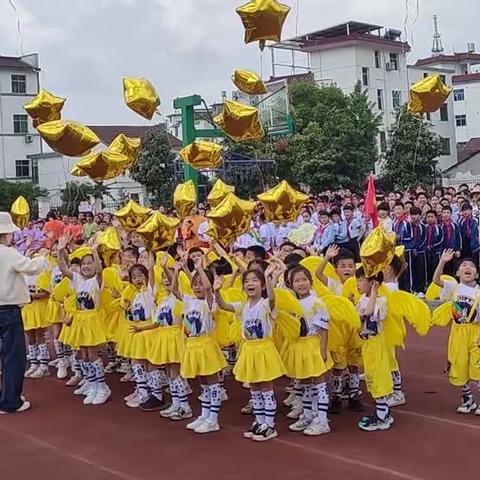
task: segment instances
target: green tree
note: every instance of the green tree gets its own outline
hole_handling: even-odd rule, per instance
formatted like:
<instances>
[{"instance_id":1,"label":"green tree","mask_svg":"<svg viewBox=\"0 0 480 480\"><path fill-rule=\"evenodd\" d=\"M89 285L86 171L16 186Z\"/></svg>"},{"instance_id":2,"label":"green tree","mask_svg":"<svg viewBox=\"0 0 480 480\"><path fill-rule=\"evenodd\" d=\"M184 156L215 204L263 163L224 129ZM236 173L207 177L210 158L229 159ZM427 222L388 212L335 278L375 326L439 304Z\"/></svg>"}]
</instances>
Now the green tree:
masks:
<instances>
[{"instance_id":1,"label":"green tree","mask_svg":"<svg viewBox=\"0 0 480 480\"><path fill-rule=\"evenodd\" d=\"M20 196L23 196L29 204L33 217L38 213L36 198L46 196L49 192L30 182L11 182L4 180L0 180L0 211L10 211L12 203Z\"/></svg>"},{"instance_id":2,"label":"green tree","mask_svg":"<svg viewBox=\"0 0 480 480\"><path fill-rule=\"evenodd\" d=\"M433 132L429 123L422 117L408 113L405 106L397 112L395 124L388 130L388 138L384 161L382 165L382 176L397 188L402 189L413 186L419 183L423 185L431 185L435 183L437 159L442 153L442 147L440 137Z\"/></svg>"},{"instance_id":3,"label":"green tree","mask_svg":"<svg viewBox=\"0 0 480 480\"><path fill-rule=\"evenodd\" d=\"M89 183L72 181L66 183L65 187L61 190L61 199L62 203L61 210L68 215L74 215L77 213L80 202L85 201L89 201L92 196L95 198L101 199L106 196L111 197L108 187L101 182Z\"/></svg>"},{"instance_id":4,"label":"green tree","mask_svg":"<svg viewBox=\"0 0 480 480\"><path fill-rule=\"evenodd\" d=\"M172 197L174 189L176 185L175 176L175 154L172 152L166 132L160 126L147 131L143 137L142 142L137 161L131 172L132 178L144 186L154 206L170 206L172 203Z\"/></svg>"}]
</instances>

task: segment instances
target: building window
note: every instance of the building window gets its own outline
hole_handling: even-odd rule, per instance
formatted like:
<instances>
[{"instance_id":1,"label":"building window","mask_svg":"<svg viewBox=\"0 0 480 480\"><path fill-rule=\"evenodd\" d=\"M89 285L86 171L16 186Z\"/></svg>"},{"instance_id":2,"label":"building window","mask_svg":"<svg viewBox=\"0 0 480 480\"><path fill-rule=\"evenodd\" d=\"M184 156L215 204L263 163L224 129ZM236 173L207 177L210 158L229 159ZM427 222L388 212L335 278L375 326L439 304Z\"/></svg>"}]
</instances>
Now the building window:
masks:
<instances>
[{"instance_id":1,"label":"building window","mask_svg":"<svg viewBox=\"0 0 480 480\"><path fill-rule=\"evenodd\" d=\"M443 121L448 121L448 105L445 103L441 106L440 111L440 120Z\"/></svg>"},{"instance_id":2,"label":"building window","mask_svg":"<svg viewBox=\"0 0 480 480\"><path fill-rule=\"evenodd\" d=\"M451 154L450 142L450 138L446 138L442 137L439 139L441 140L442 154L442 155L447 156Z\"/></svg>"},{"instance_id":3,"label":"building window","mask_svg":"<svg viewBox=\"0 0 480 480\"><path fill-rule=\"evenodd\" d=\"M446 76L444 75L440 75L441 82L442 81L445 85L446 81Z\"/></svg>"},{"instance_id":4,"label":"building window","mask_svg":"<svg viewBox=\"0 0 480 480\"><path fill-rule=\"evenodd\" d=\"M375 64L375 68L381 68L381 55L380 51L376 51L374 52Z\"/></svg>"},{"instance_id":5,"label":"building window","mask_svg":"<svg viewBox=\"0 0 480 480\"><path fill-rule=\"evenodd\" d=\"M381 89L377 89L377 107L379 110L383 110L383 90Z\"/></svg>"},{"instance_id":6,"label":"building window","mask_svg":"<svg viewBox=\"0 0 480 480\"><path fill-rule=\"evenodd\" d=\"M33 160L31 161L32 171L31 179L32 183L39 185L38 161L39 160Z\"/></svg>"},{"instance_id":7,"label":"building window","mask_svg":"<svg viewBox=\"0 0 480 480\"><path fill-rule=\"evenodd\" d=\"M426 114L426 117L427 121L431 121L431 115L428 111Z\"/></svg>"},{"instance_id":8,"label":"building window","mask_svg":"<svg viewBox=\"0 0 480 480\"><path fill-rule=\"evenodd\" d=\"M367 67L362 67L362 82L363 86L368 86L369 84L369 68Z\"/></svg>"},{"instance_id":9,"label":"building window","mask_svg":"<svg viewBox=\"0 0 480 480\"><path fill-rule=\"evenodd\" d=\"M11 75L11 83L12 93L25 94L26 92L26 76L24 75Z\"/></svg>"},{"instance_id":10,"label":"building window","mask_svg":"<svg viewBox=\"0 0 480 480\"><path fill-rule=\"evenodd\" d=\"M14 114L16 115L13 115L13 125L14 133L17 134L24 134L28 133L28 124L27 115L18 114Z\"/></svg>"},{"instance_id":11,"label":"building window","mask_svg":"<svg viewBox=\"0 0 480 480\"><path fill-rule=\"evenodd\" d=\"M455 89L454 92L454 101L465 101L464 90L463 88L461 89Z\"/></svg>"},{"instance_id":12,"label":"building window","mask_svg":"<svg viewBox=\"0 0 480 480\"><path fill-rule=\"evenodd\" d=\"M465 113L461 115L457 115L455 116L456 126L459 127L465 126L467 125L467 121Z\"/></svg>"},{"instance_id":13,"label":"building window","mask_svg":"<svg viewBox=\"0 0 480 480\"><path fill-rule=\"evenodd\" d=\"M381 131L379 132L380 138L380 149L382 153L386 151L387 147L386 137L386 133L385 131Z\"/></svg>"},{"instance_id":14,"label":"building window","mask_svg":"<svg viewBox=\"0 0 480 480\"><path fill-rule=\"evenodd\" d=\"M17 160L15 161L16 173L16 177L19 178L30 178L30 160Z\"/></svg>"},{"instance_id":15,"label":"building window","mask_svg":"<svg viewBox=\"0 0 480 480\"><path fill-rule=\"evenodd\" d=\"M396 53L390 53L389 58L390 56L390 66L392 70L399 70L399 61L398 54Z\"/></svg>"},{"instance_id":16,"label":"building window","mask_svg":"<svg viewBox=\"0 0 480 480\"><path fill-rule=\"evenodd\" d=\"M393 108L395 109L399 109L401 105L401 92L399 91L394 91L396 90L392 91L392 98Z\"/></svg>"}]
</instances>

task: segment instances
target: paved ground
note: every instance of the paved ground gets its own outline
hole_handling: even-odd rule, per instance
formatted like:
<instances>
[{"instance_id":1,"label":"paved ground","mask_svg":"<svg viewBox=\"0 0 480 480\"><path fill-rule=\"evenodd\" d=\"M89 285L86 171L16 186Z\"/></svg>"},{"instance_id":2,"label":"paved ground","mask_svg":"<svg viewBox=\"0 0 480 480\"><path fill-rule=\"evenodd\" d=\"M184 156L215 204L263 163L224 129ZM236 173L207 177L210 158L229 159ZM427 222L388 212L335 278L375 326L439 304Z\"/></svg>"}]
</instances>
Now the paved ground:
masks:
<instances>
[{"instance_id":1,"label":"paved ground","mask_svg":"<svg viewBox=\"0 0 480 480\"><path fill-rule=\"evenodd\" d=\"M120 398L129 390L114 377L110 379L114 392L112 400L102 407L84 407L68 388L54 378L27 381L26 390L35 407L28 413L0 417L0 478L7 480L55 479L84 480L216 479L236 480L249 478L253 476L279 480L305 478L370 480L375 479L439 480L457 478L475 478L478 474L478 448L480 436L480 417L458 415L454 413L459 400L459 392L449 386L444 374L447 330L436 329L426 338L410 336L406 350L400 357L408 399L407 405L395 411L395 426L388 432L363 433L355 426L359 415L348 412L332 419L332 433L323 437L308 438L289 432L283 414L279 426L280 438L265 444L259 444L243 439L241 433L250 420L239 414L239 408L247 401L248 393L232 381L227 382L230 399L221 412L222 429L220 433L201 437L184 429L183 425L161 419L156 413L144 413L127 409Z\"/></svg>"}]
</instances>

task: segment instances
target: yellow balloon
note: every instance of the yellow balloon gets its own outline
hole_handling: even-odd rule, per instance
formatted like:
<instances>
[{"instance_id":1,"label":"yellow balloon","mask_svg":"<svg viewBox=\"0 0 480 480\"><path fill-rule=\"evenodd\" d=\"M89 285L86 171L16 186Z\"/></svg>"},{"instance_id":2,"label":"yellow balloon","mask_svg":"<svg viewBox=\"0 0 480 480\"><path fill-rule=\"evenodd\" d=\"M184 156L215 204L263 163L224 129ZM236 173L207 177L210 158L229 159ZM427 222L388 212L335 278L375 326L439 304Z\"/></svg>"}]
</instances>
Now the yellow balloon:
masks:
<instances>
[{"instance_id":1,"label":"yellow balloon","mask_svg":"<svg viewBox=\"0 0 480 480\"><path fill-rule=\"evenodd\" d=\"M262 202L267 223L268 222L272 221L285 222L296 221L299 217L301 208L305 202L309 200L309 196L301 192L296 190L284 180L273 188L263 193L258 195L258 199Z\"/></svg>"},{"instance_id":2,"label":"yellow balloon","mask_svg":"<svg viewBox=\"0 0 480 480\"><path fill-rule=\"evenodd\" d=\"M88 175L76 165L75 165L70 172L70 175L78 177L83 177Z\"/></svg>"},{"instance_id":3,"label":"yellow balloon","mask_svg":"<svg viewBox=\"0 0 480 480\"><path fill-rule=\"evenodd\" d=\"M60 120L56 120L39 125L37 129L44 140L51 148L62 155L71 156L79 156L86 155L92 147L96 146L100 141L97 135L89 128L79 123L72 121Z\"/></svg>"},{"instance_id":4,"label":"yellow balloon","mask_svg":"<svg viewBox=\"0 0 480 480\"><path fill-rule=\"evenodd\" d=\"M94 180L106 180L114 178L122 174L125 170L130 160L126 155L106 150L88 155L77 162L76 167L84 172Z\"/></svg>"},{"instance_id":5,"label":"yellow balloon","mask_svg":"<svg viewBox=\"0 0 480 480\"><path fill-rule=\"evenodd\" d=\"M230 193L212 210L206 215L209 220L209 225L207 230L207 234L219 242L225 245L229 244L237 237L248 231L251 227L251 221L252 213L255 207L255 203L243 200L239 198L232 193Z\"/></svg>"},{"instance_id":6,"label":"yellow balloon","mask_svg":"<svg viewBox=\"0 0 480 480\"><path fill-rule=\"evenodd\" d=\"M195 186L192 180L177 185L173 195L173 204L180 218L183 219L190 214L190 212L196 203L196 191Z\"/></svg>"},{"instance_id":7,"label":"yellow balloon","mask_svg":"<svg viewBox=\"0 0 480 480\"><path fill-rule=\"evenodd\" d=\"M276 42L281 40L282 29L287 16L290 10L290 7L281 3L276 0L253 0L236 9L237 13L241 18L245 31L245 36L244 40L246 44L257 41L261 41L261 49L265 45L265 41L270 40Z\"/></svg>"},{"instance_id":8,"label":"yellow balloon","mask_svg":"<svg viewBox=\"0 0 480 480\"><path fill-rule=\"evenodd\" d=\"M141 206L133 200L130 200L125 206L120 209L114 214L118 219L122 225L125 230L131 232L137 230L147 219L151 213L150 209Z\"/></svg>"},{"instance_id":9,"label":"yellow balloon","mask_svg":"<svg viewBox=\"0 0 480 480\"><path fill-rule=\"evenodd\" d=\"M372 277L376 275L388 266L391 262L395 254L395 232L385 232L383 228L377 227L371 232L361 245L360 252L360 256L365 273L367 277Z\"/></svg>"},{"instance_id":10,"label":"yellow balloon","mask_svg":"<svg viewBox=\"0 0 480 480\"><path fill-rule=\"evenodd\" d=\"M122 133L117 136L110 144L107 151L119 153L125 155L129 158L129 163L127 168L131 168L134 164L137 158L138 152L140 148L141 144L141 139L136 137L128 137Z\"/></svg>"},{"instance_id":11,"label":"yellow balloon","mask_svg":"<svg viewBox=\"0 0 480 480\"><path fill-rule=\"evenodd\" d=\"M214 169L219 167L222 161L222 147L214 142L200 141L196 141L191 144L186 146L180 151L180 155L184 162L196 169L205 169L207 168Z\"/></svg>"},{"instance_id":12,"label":"yellow balloon","mask_svg":"<svg viewBox=\"0 0 480 480\"><path fill-rule=\"evenodd\" d=\"M132 78L128 77L123 79L124 96L125 102L129 108L143 117L149 120L151 120L158 107L160 104L160 99L154 86L146 78Z\"/></svg>"},{"instance_id":13,"label":"yellow balloon","mask_svg":"<svg viewBox=\"0 0 480 480\"><path fill-rule=\"evenodd\" d=\"M75 250L69 255L69 260L78 259L83 259L85 256L94 254L93 253L92 247L82 246L80 247L79 247Z\"/></svg>"},{"instance_id":14,"label":"yellow balloon","mask_svg":"<svg viewBox=\"0 0 480 480\"><path fill-rule=\"evenodd\" d=\"M217 179L212 189L207 197L207 200L212 208L217 206L229 193L234 193L235 187L225 184L221 179Z\"/></svg>"},{"instance_id":15,"label":"yellow balloon","mask_svg":"<svg viewBox=\"0 0 480 480\"><path fill-rule=\"evenodd\" d=\"M415 83L410 89L410 97L408 105L408 111L414 113L432 113L438 110L444 103L453 89L443 83L439 74L433 74Z\"/></svg>"},{"instance_id":16,"label":"yellow balloon","mask_svg":"<svg viewBox=\"0 0 480 480\"><path fill-rule=\"evenodd\" d=\"M254 140L263 138L265 134L260 122L258 109L254 107L245 105L235 101L226 100L224 104L222 113L218 115L214 118L214 123L228 135L232 140L237 141Z\"/></svg>"},{"instance_id":17,"label":"yellow balloon","mask_svg":"<svg viewBox=\"0 0 480 480\"><path fill-rule=\"evenodd\" d=\"M23 196L19 196L13 203L11 207L11 213L12 219L15 224L18 228L23 229L27 226L30 219L30 209L29 205L27 201Z\"/></svg>"},{"instance_id":18,"label":"yellow balloon","mask_svg":"<svg viewBox=\"0 0 480 480\"><path fill-rule=\"evenodd\" d=\"M25 110L35 122L36 126L40 125L40 124L61 119L61 111L65 103L66 99L52 95L47 90L41 89L39 93L29 102L24 105Z\"/></svg>"},{"instance_id":19,"label":"yellow balloon","mask_svg":"<svg viewBox=\"0 0 480 480\"><path fill-rule=\"evenodd\" d=\"M99 246L98 250L100 255L103 259L108 268L112 263L114 256L121 250L122 246L121 241L117 232L114 227L108 227L105 231L100 233L97 237L97 241Z\"/></svg>"},{"instance_id":20,"label":"yellow balloon","mask_svg":"<svg viewBox=\"0 0 480 480\"><path fill-rule=\"evenodd\" d=\"M267 93L267 89L265 85L259 75L254 72L248 70L242 69L236 69L232 76L232 80L236 87L242 92L251 95L261 95Z\"/></svg>"},{"instance_id":21,"label":"yellow balloon","mask_svg":"<svg viewBox=\"0 0 480 480\"><path fill-rule=\"evenodd\" d=\"M149 251L153 252L169 246L173 244L175 240L175 233L180 221L178 218L167 217L158 211L156 211L137 229L137 233L143 237L145 241Z\"/></svg>"}]
</instances>

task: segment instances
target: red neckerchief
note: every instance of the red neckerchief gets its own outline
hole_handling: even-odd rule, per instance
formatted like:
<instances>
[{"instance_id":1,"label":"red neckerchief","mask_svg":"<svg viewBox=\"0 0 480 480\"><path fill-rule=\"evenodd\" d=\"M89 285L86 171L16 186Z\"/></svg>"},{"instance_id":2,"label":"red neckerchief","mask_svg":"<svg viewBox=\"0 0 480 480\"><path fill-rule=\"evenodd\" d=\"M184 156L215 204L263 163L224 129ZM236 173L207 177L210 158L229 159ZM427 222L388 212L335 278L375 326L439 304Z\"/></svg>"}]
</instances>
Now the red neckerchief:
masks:
<instances>
[{"instance_id":1,"label":"red neckerchief","mask_svg":"<svg viewBox=\"0 0 480 480\"><path fill-rule=\"evenodd\" d=\"M317 234L321 234L319 235L322 236L325 230L330 224L330 222L324 225L320 224L317 230Z\"/></svg>"},{"instance_id":2,"label":"red neckerchief","mask_svg":"<svg viewBox=\"0 0 480 480\"><path fill-rule=\"evenodd\" d=\"M413 232L413 237L415 241L417 241L419 236L419 224L416 224L412 222Z\"/></svg>"},{"instance_id":3,"label":"red neckerchief","mask_svg":"<svg viewBox=\"0 0 480 480\"><path fill-rule=\"evenodd\" d=\"M427 225L427 245L430 246L431 246L431 241L433 234L433 232L436 226L436 224L432 224L434 225Z\"/></svg>"},{"instance_id":4,"label":"red neckerchief","mask_svg":"<svg viewBox=\"0 0 480 480\"><path fill-rule=\"evenodd\" d=\"M401 225L406 219L406 215L402 215L399 219L396 220L394 224L395 228L395 233L399 233L398 229L399 229L398 225Z\"/></svg>"},{"instance_id":5,"label":"red neckerchief","mask_svg":"<svg viewBox=\"0 0 480 480\"><path fill-rule=\"evenodd\" d=\"M446 220L444 220L443 223L446 227L446 236L448 242L451 239L453 231L453 227L452 220L450 219Z\"/></svg>"},{"instance_id":6,"label":"red neckerchief","mask_svg":"<svg viewBox=\"0 0 480 480\"><path fill-rule=\"evenodd\" d=\"M470 221L472 217L469 214L468 216L464 216L465 224L465 228L466 238L470 239L471 237L471 226Z\"/></svg>"}]
</instances>

